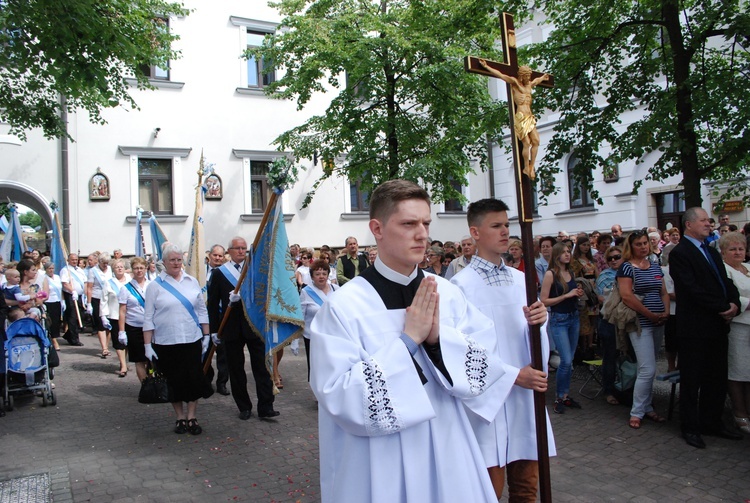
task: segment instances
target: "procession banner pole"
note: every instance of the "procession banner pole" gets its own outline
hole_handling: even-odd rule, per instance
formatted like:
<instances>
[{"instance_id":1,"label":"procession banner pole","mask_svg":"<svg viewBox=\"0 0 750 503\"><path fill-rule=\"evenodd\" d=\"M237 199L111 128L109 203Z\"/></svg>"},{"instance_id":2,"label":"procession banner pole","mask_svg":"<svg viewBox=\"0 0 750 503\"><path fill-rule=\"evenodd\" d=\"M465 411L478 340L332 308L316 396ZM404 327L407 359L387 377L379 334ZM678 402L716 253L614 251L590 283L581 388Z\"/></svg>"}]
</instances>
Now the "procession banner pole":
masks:
<instances>
[{"instance_id":1,"label":"procession banner pole","mask_svg":"<svg viewBox=\"0 0 750 503\"><path fill-rule=\"evenodd\" d=\"M275 207L277 201L278 195L274 190L271 194L251 249L247 253L241 273L234 291L236 295L239 291L245 279L251 258L250 251L255 250L262 236L264 228L267 224L270 215L271 209ZM224 328L228 320L229 315L232 310L232 304L229 304L225 311L219 328L216 336L221 339ZM215 351L215 347L213 344L210 349L203 367L204 375L211 366L211 362Z\"/></svg>"}]
</instances>

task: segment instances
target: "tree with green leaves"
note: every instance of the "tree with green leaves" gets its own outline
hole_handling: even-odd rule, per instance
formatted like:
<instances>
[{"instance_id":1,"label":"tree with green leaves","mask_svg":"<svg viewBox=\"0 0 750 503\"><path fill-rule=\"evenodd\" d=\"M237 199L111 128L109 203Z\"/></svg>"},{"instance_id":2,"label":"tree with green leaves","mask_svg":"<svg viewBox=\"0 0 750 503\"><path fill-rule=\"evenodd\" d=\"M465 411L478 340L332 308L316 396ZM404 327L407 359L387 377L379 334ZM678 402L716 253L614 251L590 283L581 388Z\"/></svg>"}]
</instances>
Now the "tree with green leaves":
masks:
<instances>
[{"instance_id":1,"label":"tree with green leaves","mask_svg":"<svg viewBox=\"0 0 750 503\"><path fill-rule=\"evenodd\" d=\"M101 115L102 110L123 105L138 108L129 91L128 77L135 79L138 89L152 88L141 68L152 66L167 67L170 61L180 55L170 47L178 37L170 33L166 17L189 14L180 3L158 0L9 0L0 3L0 104L0 119L10 124L12 133L24 139L26 130L40 127L48 138L68 135L60 114L63 106L69 111L79 108L87 111L92 122L101 124L105 122ZM65 98L66 104L62 104L61 96Z\"/></svg>"},{"instance_id":2,"label":"tree with green leaves","mask_svg":"<svg viewBox=\"0 0 750 503\"><path fill-rule=\"evenodd\" d=\"M539 170L544 186L549 186L559 168L559 159L573 151L580 160L573 175L590 188L594 169L606 170L625 161L643 162L648 155L656 159L645 178L658 181L681 173L687 206L698 206L702 203L700 187L703 180L725 181L743 179L742 183L733 183L729 195L747 194L745 178L750 167L750 137L747 127L750 122L750 19L745 0L623 0L616 2L600 0L546 0L539 6L553 29L544 43L529 46L527 54L537 67L554 74L556 83L555 91L537 95L537 110L545 108L562 114ZM626 127L621 127L623 116L632 112L641 113L640 118ZM637 180L634 190L644 181ZM592 195L601 202L595 190Z\"/></svg>"},{"instance_id":3,"label":"tree with green leaves","mask_svg":"<svg viewBox=\"0 0 750 503\"><path fill-rule=\"evenodd\" d=\"M306 206L322 181L341 173L353 181L358 181L365 192L385 180L399 178L426 182L435 201L461 197L452 184L465 182L475 160L484 169L487 159L487 138L496 136L508 121L504 104L491 101L485 77L465 73L462 60L469 53L491 58L499 57L496 47L500 29L494 4L486 0L427 0L418 2L406 0L308 0L281 0L272 4L284 17L276 33L266 37L263 46L248 53L284 71L280 78L267 87L268 94L274 98L296 100L299 109L303 108L315 92L336 93L325 112L280 135L275 142L280 149L293 151L297 158L321 158L327 168L305 201Z\"/></svg>"}]
</instances>

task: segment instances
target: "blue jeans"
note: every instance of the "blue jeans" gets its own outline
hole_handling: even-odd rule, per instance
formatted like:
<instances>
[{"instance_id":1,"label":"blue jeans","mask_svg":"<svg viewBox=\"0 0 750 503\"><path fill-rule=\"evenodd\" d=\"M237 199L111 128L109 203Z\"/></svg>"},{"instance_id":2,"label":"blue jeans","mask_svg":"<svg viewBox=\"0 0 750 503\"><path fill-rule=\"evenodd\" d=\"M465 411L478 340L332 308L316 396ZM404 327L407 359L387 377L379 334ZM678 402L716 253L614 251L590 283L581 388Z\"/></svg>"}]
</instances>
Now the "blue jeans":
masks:
<instances>
[{"instance_id":1,"label":"blue jeans","mask_svg":"<svg viewBox=\"0 0 750 503\"><path fill-rule=\"evenodd\" d=\"M644 415L654 410L652 405L653 389L653 383L656 372L656 356L661 346L664 332L664 326L656 327L643 327L639 336L637 332L629 332L629 336L636 355L638 371L633 393L633 403L630 415L642 419Z\"/></svg>"},{"instance_id":2,"label":"blue jeans","mask_svg":"<svg viewBox=\"0 0 750 503\"><path fill-rule=\"evenodd\" d=\"M572 362L578 342L579 334L579 313L576 311L569 313L560 313L552 312L549 324L549 329L560 357L560 362L557 370L556 383L556 388L557 397L561 398L567 395L570 390L570 384L572 372Z\"/></svg>"}]
</instances>

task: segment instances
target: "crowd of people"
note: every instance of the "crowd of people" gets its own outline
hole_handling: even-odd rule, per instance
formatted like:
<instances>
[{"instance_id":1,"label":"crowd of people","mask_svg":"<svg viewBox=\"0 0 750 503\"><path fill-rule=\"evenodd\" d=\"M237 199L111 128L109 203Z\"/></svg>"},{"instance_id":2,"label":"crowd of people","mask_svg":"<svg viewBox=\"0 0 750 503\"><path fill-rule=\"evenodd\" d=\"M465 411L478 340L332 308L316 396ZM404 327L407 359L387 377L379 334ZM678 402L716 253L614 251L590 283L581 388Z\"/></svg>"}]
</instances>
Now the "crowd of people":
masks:
<instances>
[{"instance_id":1,"label":"crowd of people","mask_svg":"<svg viewBox=\"0 0 750 503\"><path fill-rule=\"evenodd\" d=\"M638 430L644 420L661 423L667 420L654 409L652 397L658 358L664 348L668 372L681 372L680 412L683 439L691 446L705 449L704 434L737 439L750 432L750 373L745 363L750 354L750 286L749 227L739 230L720 214L718 230L702 208L687 209L680 228L623 230L617 223L607 231L535 237L533 257L524 257L520 238L509 235L508 207L493 198L469 205L467 234L452 242L429 238L429 197L412 183L396 181L372 193L370 229L376 245L361 249L356 236L346 238L343 248L290 246L289 255L305 320L303 336L310 384L320 404L322 493L337 501L363 483L376 501L418 487L440 501L447 494L476 494L476 502L500 497L506 480L512 499L536 499L536 439L533 427L533 391L547 391L548 370L555 370L554 414L583 407L570 391L574 365L601 358L603 398L611 405L630 404L627 425ZM277 352L272 374L265 365L264 344L238 306L241 297L234 293L249 250L245 239L235 235L225 247L215 244L206 254L206 288L183 270L184 252L171 242L164 246L162 262L136 257L126 260L119 251L67 256L67 266L57 274L49 258L33 249L17 263L2 265L3 311L10 320L28 316L45 322L56 355L61 343L82 347L81 330L89 324L102 360L117 354L116 376L125 379L131 362L140 381L155 367L168 378L177 434L200 435L197 401L211 395L213 368L207 377L202 370L211 345L216 351L216 393L233 396L241 421L254 415L245 369L246 348L255 380L257 416L264 419L278 417L274 394L284 387L280 369L283 351ZM372 465L363 452L391 455L390 444L377 439L400 435L402 459L387 467ZM542 324L544 369L531 368L528 324ZM450 456L460 442L467 444L462 469L447 476L436 459ZM619 363L628 356L638 369L630 394L617 385ZM536 274L538 302L526 308L523 273L532 267ZM427 463L419 482L406 481L397 473L406 463ZM735 426L721 422L725 394L730 394ZM431 461L419 452L429 437ZM549 454L554 455L554 439L549 429ZM376 488L380 479L401 482Z\"/></svg>"}]
</instances>

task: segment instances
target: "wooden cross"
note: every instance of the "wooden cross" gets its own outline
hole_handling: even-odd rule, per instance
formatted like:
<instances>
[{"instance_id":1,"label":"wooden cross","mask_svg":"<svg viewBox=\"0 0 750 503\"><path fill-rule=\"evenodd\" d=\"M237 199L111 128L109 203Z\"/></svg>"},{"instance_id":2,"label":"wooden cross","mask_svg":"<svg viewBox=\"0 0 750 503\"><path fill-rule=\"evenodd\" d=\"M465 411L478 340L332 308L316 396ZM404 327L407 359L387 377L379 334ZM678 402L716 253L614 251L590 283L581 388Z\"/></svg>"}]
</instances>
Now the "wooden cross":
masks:
<instances>
[{"instance_id":1,"label":"wooden cross","mask_svg":"<svg viewBox=\"0 0 750 503\"><path fill-rule=\"evenodd\" d=\"M519 219L521 230L523 253L526 258L525 280L527 303L530 307L537 299L537 275L533 265L535 257L532 231L533 211L532 183L534 176L533 170L527 170L522 141L517 138L514 118L516 114L516 98L512 85L506 81L510 119L510 129L511 135ZM519 78L516 41L512 15L503 12L501 16L502 28L502 43L504 58L503 62L490 61L468 56L464 59L465 71L472 73L476 73L498 78L481 63L505 76ZM551 502L551 494L546 412L545 403L545 393L534 392L534 402L539 470L540 500L544 503ZM531 325L530 330L532 367L538 370L543 370L540 325ZM540 72L532 71L529 81L534 85L545 87L554 87L553 77Z\"/></svg>"},{"instance_id":2,"label":"wooden cross","mask_svg":"<svg viewBox=\"0 0 750 503\"><path fill-rule=\"evenodd\" d=\"M485 75L498 78L481 64L481 60L490 68L506 76L518 78L519 71L515 34L512 15L503 12L501 17L502 25L502 42L504 58L504 62L498 62L486 60L471 56L467 56L464 61L465 68L467 72ZM523 190L523 180L528 178L531 182L535 177L533 173L526 170L526 160L522 154L523 146L521 140L517 139L514 117L516 116L516 101L511 84L507 84L508 105L510 118L510 128L512 143L517 185L517 192L520 204L519 219L529 222L533 222L533 200L531 196L530 183L528 192ZM550 88L555 86L553 76L532 70L530 80L540 86ZM547 76L546 80L542 79Z\"/></svg>"}]
</instances>

